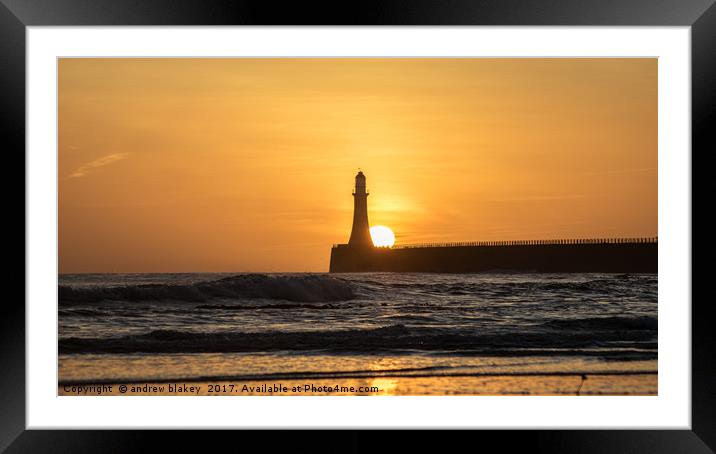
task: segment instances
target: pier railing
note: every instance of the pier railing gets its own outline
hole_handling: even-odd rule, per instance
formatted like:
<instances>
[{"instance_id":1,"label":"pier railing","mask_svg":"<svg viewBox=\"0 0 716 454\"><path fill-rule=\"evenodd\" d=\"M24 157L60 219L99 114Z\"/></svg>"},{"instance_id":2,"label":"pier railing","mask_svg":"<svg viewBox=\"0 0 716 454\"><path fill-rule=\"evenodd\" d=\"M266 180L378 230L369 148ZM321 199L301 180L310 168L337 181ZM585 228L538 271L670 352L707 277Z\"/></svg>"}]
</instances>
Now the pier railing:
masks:
<instances>
[{"instance_id":1,"label":"pier railing","mask_svg":"<svg viewBox=\"0 0 716 454\"><path fill-rule=\"evenodd\" d=\"M529 240L484 241L462 242L424 243L418 243L392 246L394 249L438 247L453 247L476 246L511 246L515 245L519 246L526 245L564 245L587 244L633 244L658 243L658 237L642 237L640 238L608 238L568 239Z\"/></svg>"},{"instance_id":2,"label":"pier railing","mask_svg":"<svg viewBox=\"0 0 716 454\"><path fill-rule=\"evenodd\" d=\"M628 238L612 238L562 239L534 240L515 240L493 241L452 242L426 243L418 243L398 245L393 246L392 249L429 248L447 247L504 246L520 246L543 245L567 245L590 244L598 245L607 244L643 244L658 243L658 237L632 237ZM346 246L339 244L334 244L333 247Z\"/></svg>"}]
</instances>

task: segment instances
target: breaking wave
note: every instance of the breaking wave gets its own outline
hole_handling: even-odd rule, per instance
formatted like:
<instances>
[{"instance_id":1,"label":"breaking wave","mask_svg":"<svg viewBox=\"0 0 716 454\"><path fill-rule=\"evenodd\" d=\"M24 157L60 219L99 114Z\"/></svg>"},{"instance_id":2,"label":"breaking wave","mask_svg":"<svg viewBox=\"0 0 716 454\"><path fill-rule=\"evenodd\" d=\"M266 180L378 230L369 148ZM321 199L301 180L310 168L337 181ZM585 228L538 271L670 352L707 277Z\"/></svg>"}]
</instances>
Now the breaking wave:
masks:
<instances>
[{"instance_id":1,"label":"breaking wave","mask_svg":"<svg viewBox=\"0 0 716 454\"><path fill-rule=\"evenodd\" d=\"M228 277L216 280L181 285L159 284L150 284L102 287L98 286L86 287L58 286L59 304L73 304L92 303L102 301L150 301L167 300L193 302L205 302L215 298L245 298L283 300L298 302L325 302L350 300L355 297L354 289L350 283L343 280L327 276L315 275L289 276L272 276L261 274L249 274Z\"/></svg>"},{"instance_id":2,"label":"breaking wave","mask_svg":"<svg viewBox=\"0 0 716 454\"><path fill-rule=\"evenodd\" d=\"M289 351L355 352L398 351L434 351L470 352L493 355L526 353L534 354L541 349L543 354L584 354L592 349L604 355L600 348L608 349L620 348L648 355L656 355L656 332L648 326L652 323L641 320L632 324L624 318L611 317L599 320L595 319L577 320L570 325L552 321L544 324L531 331L516 333L482 333L469 330L417 327L409 327L399 324L367 329L341 330L323 330L292 332L278 331L256 332L204 332L165 330L155 330L147 333L109 338L66 338L59 341L59 353L179 353ZM601 331L595 336L595 327Z\"/></svg>"}]
</instances>

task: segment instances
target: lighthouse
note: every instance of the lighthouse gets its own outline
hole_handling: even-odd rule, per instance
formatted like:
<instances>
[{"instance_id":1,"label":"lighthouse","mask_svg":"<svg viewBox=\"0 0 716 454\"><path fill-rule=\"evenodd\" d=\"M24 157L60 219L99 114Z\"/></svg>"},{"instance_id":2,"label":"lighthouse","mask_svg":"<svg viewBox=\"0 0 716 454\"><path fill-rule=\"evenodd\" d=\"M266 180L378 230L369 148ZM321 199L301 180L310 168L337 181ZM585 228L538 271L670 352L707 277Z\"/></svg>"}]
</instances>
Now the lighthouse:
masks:
<instances>
[{"instance_id":1,"label":"lighthouse","mask_svg":"<svg viewBox=\"0 0 716 454\"><path fill-rule=\"evenodd\" d=\"M354 202L354 211L352 229L348 245L354 247L373 247L373 243L371 237L369 227L367 211L367 198L369 194L366 189L366 177L360 170L355 178L355 188L353 192Z\"/></svg>"}]
</instances>

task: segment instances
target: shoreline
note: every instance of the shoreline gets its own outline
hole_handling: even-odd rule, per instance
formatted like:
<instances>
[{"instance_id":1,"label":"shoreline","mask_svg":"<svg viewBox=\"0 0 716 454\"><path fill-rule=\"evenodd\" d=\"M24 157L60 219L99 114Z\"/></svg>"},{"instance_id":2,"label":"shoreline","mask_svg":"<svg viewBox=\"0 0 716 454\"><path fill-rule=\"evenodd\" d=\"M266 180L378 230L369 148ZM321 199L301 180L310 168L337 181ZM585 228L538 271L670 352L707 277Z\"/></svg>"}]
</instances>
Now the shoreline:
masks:
<instances>
[{"instance_id":1,"label":"shoreline","mask_svg":"<svg viewBox=\"0 0 716 454\"><path fill-rule=\"evenodd\" d=\"M658 373L653 371L624 371L620 372L558 373L522 373L466 374L411 376L399 375L378 375L370 377L293 378L255 379L169 380L153 380L145 382L109 382L58 383L58 396L120 396L124 395L143 396L254 396L339 395L343 396L362 395L493 395L539 395L548 396L603 395L631 395L658 396Z\"/></svg>"}]
</instances>

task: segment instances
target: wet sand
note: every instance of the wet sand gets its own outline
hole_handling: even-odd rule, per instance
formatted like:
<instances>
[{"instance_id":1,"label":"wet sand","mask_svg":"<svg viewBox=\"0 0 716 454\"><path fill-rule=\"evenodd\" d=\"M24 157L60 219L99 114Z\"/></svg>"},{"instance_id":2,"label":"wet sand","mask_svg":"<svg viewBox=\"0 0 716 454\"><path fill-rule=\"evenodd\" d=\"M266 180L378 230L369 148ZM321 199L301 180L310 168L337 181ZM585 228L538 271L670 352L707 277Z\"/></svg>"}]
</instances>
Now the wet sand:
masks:
<instances>
[{"instance_id":1,"label":"wet sand","mask_svg":"<svg viewBox=\"0 0 716 454\"><path fill-rule=\"evenodd\" d=\"M487 376L405 377L340 378L261 381L170 382L148 383L62 385L58 386L58 395L145 395L162 396L185 395L259 396L282 395L459 395L576 395L584 396L595 395L658 395L658 377L656 373L634 373L614 375L586 375L586 379L579 375L505 375Z\"/></svg>"}]
</instances>

